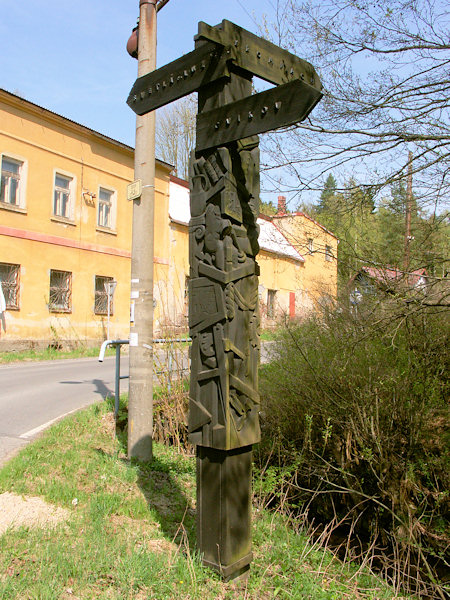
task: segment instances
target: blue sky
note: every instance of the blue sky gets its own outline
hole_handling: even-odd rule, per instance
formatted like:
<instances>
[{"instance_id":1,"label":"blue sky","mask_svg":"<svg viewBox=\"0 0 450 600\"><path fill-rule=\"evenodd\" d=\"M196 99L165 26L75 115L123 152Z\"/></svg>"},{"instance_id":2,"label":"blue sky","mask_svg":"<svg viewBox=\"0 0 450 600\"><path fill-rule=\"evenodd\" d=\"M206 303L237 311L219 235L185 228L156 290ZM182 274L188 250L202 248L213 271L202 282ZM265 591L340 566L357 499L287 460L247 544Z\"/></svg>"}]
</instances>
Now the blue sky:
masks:
<instances>
[{"instance_id":1,"label":"blue sky","mask_svg":"<svg viewBox=\"0 0 450 600\"><path fill-rule=\"evenodd\" d=\"M125 45L138 16L138 0L35 0L22 3L16 0L0 0L1 13L0 28L0 49L2 58L0 69L0 87L130 145L134 145L135 116L125 103L130 89L137 76L137 61L128 56ZM194 46L193 37L197 31L197 23L202 20L214 26L225 18L257 33L263 14L271 15L274 11L272 0L171 0L158 14L158 41L157 64L161 66L192 50Z\"/></svg>"}]
</instances>

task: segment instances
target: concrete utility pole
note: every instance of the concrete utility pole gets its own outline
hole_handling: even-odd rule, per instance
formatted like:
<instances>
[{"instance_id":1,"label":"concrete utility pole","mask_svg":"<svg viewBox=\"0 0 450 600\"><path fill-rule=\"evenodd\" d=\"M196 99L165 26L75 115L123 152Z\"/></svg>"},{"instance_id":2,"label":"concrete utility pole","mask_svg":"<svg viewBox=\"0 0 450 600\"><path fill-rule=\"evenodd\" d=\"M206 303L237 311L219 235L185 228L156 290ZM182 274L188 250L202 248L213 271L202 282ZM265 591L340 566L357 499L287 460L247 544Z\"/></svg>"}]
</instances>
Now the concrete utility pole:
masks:
<instances>
[{"instance_id":1,"label":"concrete utility pole","mask_svg":"<svg viewBox=\"0 0 450 600\"><path fill-rule=\"evenodd\" d=\"M142 195L134 201L133 209L131 275L131 296L132 310L130 334L130 367L128 439L128 456L149 462L152 457L153 394L153 275L154 247L155 154L155 111L136 117L135 170L135 180L142 180ZM156 24L157 0L139 0L140 11L138 41L138 77L142 76L156 69Z\"/></svg>"},{"instance_id":2,"label":"concrete utility pole","mask_svg":"<svg viewBox=\"0 0 450 600\"><path fill-rule=\"evenodd\" d=\"M412 161L413 155L411 151L409 151L408 160L408 169L407 186L406 195L405 218L405 235L404 258L404 270L408 272L410 260L410 244L412 240L411 231L412 196Z\"/></svg>"}]
</instances>

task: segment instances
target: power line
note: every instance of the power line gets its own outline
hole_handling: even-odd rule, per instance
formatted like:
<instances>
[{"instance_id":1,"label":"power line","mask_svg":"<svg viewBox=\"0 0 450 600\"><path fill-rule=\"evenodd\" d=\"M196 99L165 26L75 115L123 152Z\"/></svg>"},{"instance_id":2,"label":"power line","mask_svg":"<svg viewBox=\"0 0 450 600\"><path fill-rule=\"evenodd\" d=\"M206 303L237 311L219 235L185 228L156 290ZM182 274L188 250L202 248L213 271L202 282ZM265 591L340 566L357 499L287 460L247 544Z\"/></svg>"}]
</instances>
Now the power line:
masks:
<instances>
[{"instance_id":1,"label":"power line","mask_svg":"<svg viewBox=\"0 0 450 600\"><path fill-rule=\"evenodd\" d=\"M248 11L242 3L241 0L236 0L239 5L241 8L247 15L256 26L260 26L259 25L256 20Z\"/></svg>"}]
</instances>

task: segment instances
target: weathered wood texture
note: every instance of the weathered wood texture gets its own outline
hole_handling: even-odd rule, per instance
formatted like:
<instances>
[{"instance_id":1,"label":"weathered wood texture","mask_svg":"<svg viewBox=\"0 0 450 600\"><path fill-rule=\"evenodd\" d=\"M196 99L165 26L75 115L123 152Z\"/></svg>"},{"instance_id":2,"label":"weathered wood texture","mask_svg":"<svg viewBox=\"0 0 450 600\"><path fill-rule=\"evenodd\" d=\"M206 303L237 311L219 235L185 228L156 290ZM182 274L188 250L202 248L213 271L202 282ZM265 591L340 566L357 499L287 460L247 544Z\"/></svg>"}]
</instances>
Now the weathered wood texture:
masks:
<instances>
[{"instance_id":1,"label":"weathered wood texture","mask_svg":"<svg viewBox=\"0 0 450 600\"><path fill-rule=\"evenodd\" d=\"M296 79L302 80L320 91L322 87L314 67L308 62L275 45L269 41L257 36L227 20L223 20L221 24L216 26L211 26L203 22L199 23L198 34L195 39L212 41L230 47L230 60L238 67L250 73L276 85L283 84Z\"/></svg>"},{"instance_id":2,"label":"weathered wood texture","mask_svg":"<svg viewBox=\"0 0 450 600\"><path fill-rule=\"evenodd\" d=\"M213 27L203 22L199 22L199 32L196 38L196 49L163 67L155 71L137 79L130 92L127 102L134 112L141 115L156 109L223 78L229 79L230 70L244 71L251 77L255 75L277 85L299 80L320 92L321 84L313 66L306 61L224 19L221 24Z\"/></svg>"},{"instance_id":3,"label":"weathered wood texture","mask_svg":"<svg viewBox=\"0 0 450 600\"><path fill-rule=\"evenodd\" d=\"M259 400L257 389L257 373L259 357L258 266L255 259L259 250L257 220L259 213L259 159L258 138L254 137L226 147L220 147L192 155L190 169L190 200L191 204L190 243L189 326L192 339L189 423L190 438L193 444L223 450L230 450L256 443L260 437L258 416ZM199 101L204 107L220 106L224 98L235 100L252 92L250 79L233 74L229 82L218 89L206 88L199 93Z\"/></svg>"},{"instance_id":4,"label":"weathered wood texture","mask_svg":"<svg viewBox=\"0 0 450 600\"><path fill-rule=\"evenodd\" d=\"M309 63L225 20L215 28L200 22L194 51L135 82L127 102L137 114L144 114L194 91L198 91L197 146L191 155L189 180L191 217L189 227L190 278L189 283L189 327L192 340L189 418L188 422L190 441L197 446L197 528L198 546L206 564L216 569L226 578L233 578L248 570L251 559L251 446L260 440L258 378L259 353L258 254L258 227L260 184L258 134L298 122L305 118L321 98L321 84L313 67ZM255 74L278 87L252 96L252 78Z\"/></svg>"},{"instance_id":5,"label":"weathered wood texture","mask_svg":"<svg viewBox=\"0 0 450 600\"><path fill-rule=\"evenodd\" d=\"M225 580L239 575L247 570L252 559L251 542L251 488L252 448L248 447L228 452L198 446L197 455L197 518L198 546L201 550L204 564L220 572Z\"/></svg>"},{"instance_id":6,"label":"weathered wood texture","mask_svg":"<svg viewBox=\"0 0 450 600\"><path fill-rule=\"evenodd\" d=\"M210 111L197 114L197 124L196 151L203 150L293 124L304 120L313 109L322 96L321 92L302 81L297 79L285 84L226 105Z\"/></svg>"},{"instance_id":7,"label":"weathered wood texture","mask_svg":"<svg viewBox=\"0 0 450 600\"><path fill-rule=\"evenodd\" d=\"M209 42L211 43L204 43L194 50L169 64L137 79L130 92L127 103L137 115L141 115L161 107L193 92L197 91L203 86L222 78L229 78L227 63L229 56L224 46Z\"/></svg>"}]
</instances>

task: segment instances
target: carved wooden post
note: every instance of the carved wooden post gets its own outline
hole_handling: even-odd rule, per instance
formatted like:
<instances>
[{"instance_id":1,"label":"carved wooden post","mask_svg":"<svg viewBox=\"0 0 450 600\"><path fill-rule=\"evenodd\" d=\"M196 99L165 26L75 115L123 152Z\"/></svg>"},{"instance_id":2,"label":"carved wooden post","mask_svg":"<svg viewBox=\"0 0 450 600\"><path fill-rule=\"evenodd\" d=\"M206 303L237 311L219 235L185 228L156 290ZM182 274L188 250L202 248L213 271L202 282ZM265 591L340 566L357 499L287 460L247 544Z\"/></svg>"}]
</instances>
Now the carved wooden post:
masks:
<instances>
[{"instance_id":1,"label":"carved wooden post","mask_svg":"<svg viewBox=\"0 0 450 600\"><path fill-rule=\"evenodd\" d=\"M219 571L225 579L237 578L248 570L251 560L251 479L252 445L260 440L258 378L259 352L258 269L259 162L258 133L304 120L321 97L321 86L313 67L301 59L227 21L215 27L200 22L195 51L151 74L137 79L127 103L140 115L194 91L198 92L197 140L190 164L190 198L191 218L189 226L190 255L189 324L192 340L189 421L190 438L197 448L197 543L205 564ZM253 74L278 86L259 94L251 95Z\"/></svg>"},{"instance_id":2,"label":"carved wooden post","mask_svg":"<svg viewBox=\"0 0 450 600\"><path fill-rule=\"evenodd\" d=\"M236 577L247 570L251 561L251 484L252 444L259 441L260 433L258 417L259 401L257 382L259 360L258 267L255 258L258 251L259 179L259 159L258 138L254 136L222 147L193 152L190 167L190 198L191 206L190 239L189 325L192 342L189 423L190 439L197 447L197 520L198 544L204 563L221 572L224 578ZM251 78L232 73L229 80L203 88L199 92L199 114L251 95Z\"/></svg>"}]
</instances>

